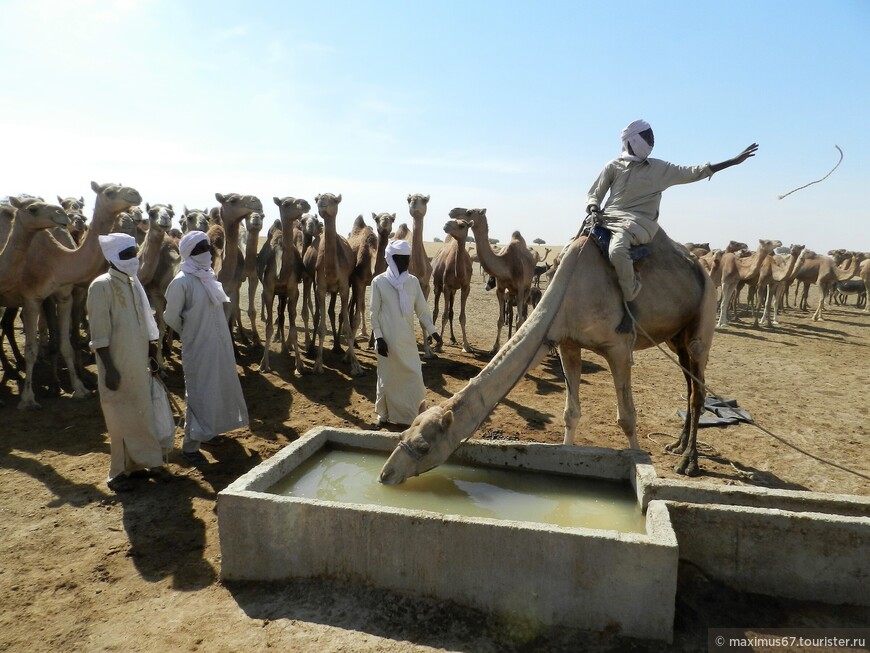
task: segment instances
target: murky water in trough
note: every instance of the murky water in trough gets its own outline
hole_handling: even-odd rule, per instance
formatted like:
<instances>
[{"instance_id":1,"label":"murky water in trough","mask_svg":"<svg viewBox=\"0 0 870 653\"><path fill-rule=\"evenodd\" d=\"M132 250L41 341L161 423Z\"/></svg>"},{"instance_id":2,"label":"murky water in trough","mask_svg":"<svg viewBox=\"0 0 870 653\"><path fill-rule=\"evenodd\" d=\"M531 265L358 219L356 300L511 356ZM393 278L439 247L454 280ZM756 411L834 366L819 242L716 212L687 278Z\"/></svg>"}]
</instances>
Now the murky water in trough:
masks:
<instances>
[{"instance_id":1,"label":"murky water in trough","mask_svg":"<svg viewBox=\"0 0 870 653\"><path fill-rule=\"evenodd\" d=\"M629 484L565 475L450 464L445 464L398 486L383 486L376 480L388 454L371 450L324 447L269 490L273 493L304 498L430 511L443 514L551 524L564 527L579 527L645 533L645 521Z\"/></svg>"}]
</instances>

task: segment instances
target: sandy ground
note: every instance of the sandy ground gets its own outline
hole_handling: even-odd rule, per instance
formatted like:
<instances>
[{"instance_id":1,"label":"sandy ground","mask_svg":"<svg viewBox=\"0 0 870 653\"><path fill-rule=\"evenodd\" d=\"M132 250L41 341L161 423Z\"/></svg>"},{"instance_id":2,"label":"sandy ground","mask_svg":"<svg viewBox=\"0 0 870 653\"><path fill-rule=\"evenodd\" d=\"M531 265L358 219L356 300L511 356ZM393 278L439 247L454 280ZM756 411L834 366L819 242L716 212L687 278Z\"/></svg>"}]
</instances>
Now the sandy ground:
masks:
<instances>
[{"instance_id":1,"label":"sandy ground","mask_svg":"<svg viewBox=\"0 0 870 653\"><path fill-rule=\"evenodd\" d=\"M205 451L211 464L197 470L174 452L169 463L170 478L137 480L134 492L115 496L105 485L110 450L97 397L80 401L48 395L44 367L37 373L39 412L16 411L17 391L12 383L0 390L0 462L0 601L0 651L28 652L83 651L319 651L705 651L708 626L755 628L781 626L867 626L870 612L865 608L792 602L731 592L690 569L681 569L674 644L670 646L566 629L529 630L459 606L330 581L312 580L274 584L221 584L215 498L229 483L316 425L368 428L374 419L375 357L364 345L358 353L367 375L353 380L337 355L325 352L325 374L294 379L291 361L274 347L272 374L257 373L260 351L242 346L238 367L252 420L250 427L233 433L230 443ZM773 437L749 425L701 430L703 479L717 483L870 495L866 390L870 376L869 315L851 306L832 310L825 322L812 322L808 313L789 311L776 331L741 325L718 332L706 378L715 392L738 401ZM659 475L669 477L676 459L661 449L678 434L684 389L681 372L656 349L638 353L633 374L641 446L650 452ZM551 357L522 381L489 416L477 435L560 443L564 388L557 359ZM628 444L615 422L615 392L603 360L590 354L585 362L578 444L623 448ZM439 359L423 363L429 401L438 402L454 393L487 362L487 356L466 354L448 344ZM493 344L496 303L476 273L469 306L468 335L473 346L485 352ZM178 400L184 399L180 365L171 363L168 385ZM95 387L92 364L86 382Z\"/></svg>"}]
</instances>

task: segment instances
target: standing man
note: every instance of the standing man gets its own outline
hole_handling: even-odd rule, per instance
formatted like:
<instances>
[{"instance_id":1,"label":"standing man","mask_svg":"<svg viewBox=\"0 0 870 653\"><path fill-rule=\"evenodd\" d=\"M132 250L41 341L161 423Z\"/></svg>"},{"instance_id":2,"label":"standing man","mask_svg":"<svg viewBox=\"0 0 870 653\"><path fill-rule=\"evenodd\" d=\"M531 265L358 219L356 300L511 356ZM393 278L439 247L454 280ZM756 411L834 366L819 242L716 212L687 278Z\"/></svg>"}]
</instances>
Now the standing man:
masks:
<instances>
[{"instance_id":1,"label":"standing man","mask_svg":"<svg viewBox=\"0 0 870 653\"><path fill-rule=\"evenodd\" d=\"M414 328L414 313L439 346L442 342L417 278L407 272L410 260L411 247L405 240L394 240L387 247L385 253L388 269L373 279L369 319L375 339L378 364L378 375L375 407L378 428L389 422L404 425L411 425L426 397L421 365Z\"/></svg>"},{"instance_id":2,"label":"standing man","mask_svg":"<svg viewBox=\"0 0 870 653\"><path fill-rule=\"evenodd\" d=\"M151 397L151 375L149 371L149 358L154 359L159 333L144 290L137 277L139 262L135 237L126 234L112 233L99 236L100 247L109 265L109 270L95 279L90 285L87 297L87 307L91 337L89 348L96 353L99 397L110 440L111 460L107 486L115 492L124 492L134 489L128 475L150 468L159 468L164 464Z\"/></svg>"},{"instance_id":3,"label":"standing man","mask_svg":"<svg viewBox=\"0 0 870 653\"><path fill-rule=\"evenodd\" d=\"M182 454L188 461L196 465L208 463L200 448L202 443L219 444L224 440L219 434L248 425L249 418L236 367L230 331L224 315L223 303L230 301L212 270L212 254L208 235L199 231L192 231L185 235L178 244L183 261L179 272L167 287L164 317L167 324L180 335L182 346L182 360L186 389L186 414Z\"/></svg>"},{"instance_id":4,"label":"standing man","mask_svg":"<svg viewBox=\"0 0 870 653\"><path fill-rule=\"evenodd\" d=\"M692 166L678 166L662 160L648 158L654 146L654 132L645 120L636 120L622 130L622 154L607 164L587 194L587 214L600 212L600 204L609 190L609 197L603 211L604 226L612 235L609 246L609 258L616 272L624 300L636 317L636 309L631 303L641 290L641 283L635 274L629 252L631 246L649 243L658 231L659 208L662 192L671 186L689 183L710 177L716 172L741 163L755 155L758 145L753 143L737 156L721 163Z\"/></svg>"}]
</instances>

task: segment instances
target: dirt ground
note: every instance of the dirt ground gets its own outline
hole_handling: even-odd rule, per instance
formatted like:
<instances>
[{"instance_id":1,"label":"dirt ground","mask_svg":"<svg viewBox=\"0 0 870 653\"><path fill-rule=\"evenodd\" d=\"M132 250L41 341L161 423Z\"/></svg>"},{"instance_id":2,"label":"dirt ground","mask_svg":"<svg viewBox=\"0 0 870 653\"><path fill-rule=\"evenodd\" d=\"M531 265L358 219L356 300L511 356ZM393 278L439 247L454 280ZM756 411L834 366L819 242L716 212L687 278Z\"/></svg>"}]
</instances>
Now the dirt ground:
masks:
<instances>
[{"instance_id":1,"label":"dirt ground","mask_svg":"<svg viewBox=\"0 0 870 653\"><path fill-rule=\"evenodd\" d=\"M116 495L105 487L110 451L97 396L80 401L48 394L44 368L36 374L41 411L19 412L14 383L0 389L0 524L0 651L36 653L62 651L358 651L707 651L707 627L867 626L870 609L787 601L735 593L689 569L681 569L674 644L670 646L566 629L532 630L459 606L332 581L311 580L272 584L222 583L215 502L219 490L318 424L368 429L374 420L375 356L364 346L358 351L366 376L353 380L338 356L326 351L324 375L293 379L291 361L273 346L273 373L258 374L259 349L242 346L238 366L251 417L250 427L232 433L230 443L204 451L212 464L198 469L186 463L176 450L169 459L170 478L137 480L134 492ZM753 328L749 322L717 332L706 377L718 394L737 400L772 436L748 424L701 430L703 481L870 496L867 389L870 378L870 315L851 306L832 309L824 322L811 322L809 314L790 310L775 331ZM675 459L662 450L678 433L685 392L681 372L656 349L637 353L633 375L641 444L650 453L659 475L672 478ZM561 443L564 388L557 359L550 358L528 375L496 408L476 435ZM590 354L585 361L578 443L623 449L627 443L615 421L615 394L603 360ZM486 364L488 356L463 354L458 346L446 344L442 356L423 365L430 403L446 399ZM484 352L494 343L496 302L476 273L469 304L468 335L473 346ZM179 402L184 399L180 364L173 362L167 384ZM95 388L94 366L85 382Z\"/></svg>"}]
</instances>

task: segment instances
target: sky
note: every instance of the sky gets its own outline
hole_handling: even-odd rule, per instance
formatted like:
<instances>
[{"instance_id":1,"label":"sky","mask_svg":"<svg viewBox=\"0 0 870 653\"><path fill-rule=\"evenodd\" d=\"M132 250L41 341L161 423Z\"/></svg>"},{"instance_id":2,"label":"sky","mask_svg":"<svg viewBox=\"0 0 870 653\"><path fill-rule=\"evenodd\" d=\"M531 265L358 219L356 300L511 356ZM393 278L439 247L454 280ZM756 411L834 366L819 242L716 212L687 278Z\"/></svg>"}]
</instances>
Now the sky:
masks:
<instances>
[{"instance_id":1,"label":"sky","mask_svg":"<svg viewBox=\"0 0 870 653\"><path fill-rule=\"evenodd\" d=\"M648 120L656 134L654 157L685 165L725 161L757 141L758 155L705 181L667 189L661 202L660 225L677 241L707 242L722 249L733 238L755 247L761 237L802 244L820 254L834 248L870 251L870 211L865 207L870 143L870 3L866 0L732 0L721 2L443 0L359 1L0 0L0 139L0 195L84 196L87 215L94 209L90 181L123 183L139 190L145 202L202 208L216 206L215 193L255 194L263 201L267 225L279 214L272 197L303 197L312 204L319 193L341 194L338 233L348 233L355 216L389 211L411 224L406 199L411 192L431 195L423 238L444 238L442 227L452 207L486 207L491 236L505 243L516 229L527 239L561 245L574 235L585 212L586 193L607 161L619 155L621 129L636 118ZM827 179L779 199L780 195L828 175L840 158L838 145L845 157Z\"/></svg>"}]
</instances>

